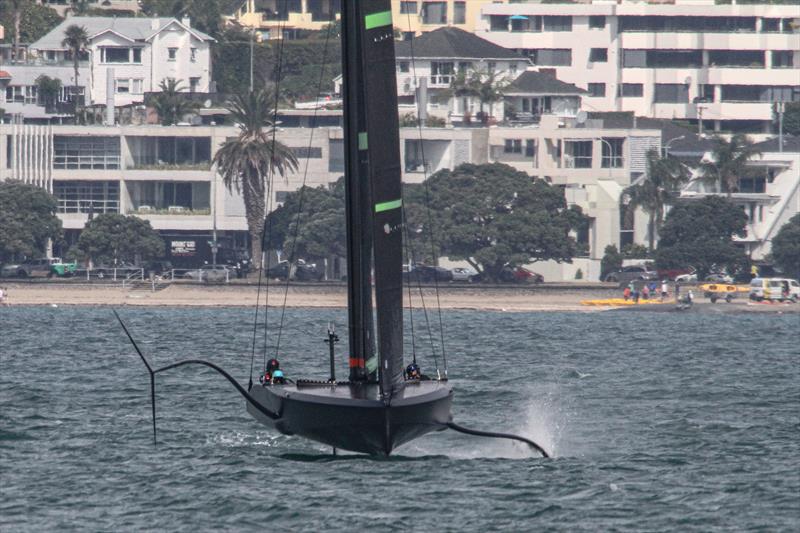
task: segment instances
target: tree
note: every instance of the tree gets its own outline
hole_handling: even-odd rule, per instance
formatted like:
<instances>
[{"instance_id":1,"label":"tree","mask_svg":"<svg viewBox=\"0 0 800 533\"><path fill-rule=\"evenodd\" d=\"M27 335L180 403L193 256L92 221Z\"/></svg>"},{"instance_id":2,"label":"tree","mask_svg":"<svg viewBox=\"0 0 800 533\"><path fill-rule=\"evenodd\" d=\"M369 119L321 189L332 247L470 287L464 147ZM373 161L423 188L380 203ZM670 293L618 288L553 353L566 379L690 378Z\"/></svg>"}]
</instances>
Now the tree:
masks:
<instances>
[{"instance_id":1,"label":"tree","mask_svg":"<svg viewBox=\"0 0 800 533\"><path fill-rule=\"evenodd\" d=\"M215 155L214 162L227 188L243 195L247 221L250 234L252 261L257 268L261 265L262 245L262 237L266 213L266 198L271 192L271 181L276 173L283 176L290 171L295 171L298 167L297 159L291 149L274 139L274 127L270 120L273 113L274 98L265 89L243 95L237 95L229 102L228 106L233 122L239 125L239 133L237 137L226 141Z\"/></svg>"},{"instance_id":2,"label":"tree","mask_svg":"<svg viewBox=\"0 0 800 533\"><path fill-rule=\"evenodd\" d=\"M746 233L747 217L743 210L727 199L717 196L709 196L697 201L690 201L678 204L668 214L663 227L656 254L656 266L661 269L695 267L700 280L711 271L724 268L732 275L747 268L748 259L743 250L733 242L733 235L743 237Z\"/></svg>"},{"instance_id":3,"label":"tree","mask_svg":"<svg viewBox=\"0 0 800 533\"><path fill-rule=\"evenodd\" d=\"M777 234L772 241L772 256L775 263L787 274L800 279L800 214L795 214L787 223L782 226Z\"/></svg>"},{"instance_id":4,"label":"tree","mask_svg":"<svg viewBox=\"0 0 800 533\"><path fill-rule=\"evenodd\" d=\"M29 0L0 0L0 23L7 29L5 40L10 40L12 44L12 55L17 60L22 60L19 48L20 43L28 43L36 41L56 26L63 20L54 9L36 3Z\"/></svg>"},{"instance_id":5,"label":"tree","mask_svg":"<svg viewBox=\"0 0 800 533\"><path fill-rule=\"evenodd\" d=\"M623 256L619 251L616 245L611 244L606 246L604 250L604 255L601 261L601 268L600 281L604 280L607 274L613 272L620 270L622 268Z\"/></svg>"},{"instance_id":6,"label":"tree","mask_svg":"<svg viewBox=\"0 0 800 533\"><path fill-rule=\"evenodd\" d=\"M132 215L110 214L101 214L88 221L78 240L77 247L79 251L97 263L106 263L115 264L121 262L127 262L134 263L162 257L165 251L164 241L152 227L148 221Z\"/></svg>"},{"instance_id":7,"label":"tree","mask_svg":"<svg viewBox=\"0 0 800 533\"><path fill-rule=\"evenodd\" d=\"M340 178L332 188L322 186L317 188L304 187L300 190L289 193L283 205L269 214L267 221L267 247L280 249L291 259L301 258L319 260L329 257L346 255L346 242L344 180Z\"/></svg>"},{"instance_id":8,"label":"tree","mask_svg":"<svg viewBox=\"0 0 800 533\"><path fill-rule=\"evenodd\" d=\"M199 102L189 99L186 95L181 92L183 88L180 81L172 78L168 78L161 81L159 85L161 91L151 97L150 103L155 109L159 116L161 124L166 126L176 124L182 120L184 116L198 109L200 105Z\"/></svg>"},{"instance_id":9,"label":"tree","mask_svg":"<svg viewBox=\"0 0 800 533\"><path fill-rule=\"evenodd\" d=\"M451 94L456 97L471 97L479 99L479 111L482 122L487 122L493 111L493 104L503 99L504 91L509 83L498 71L482 71L474 69L459 71L451 83ZM484 113L484 107L487 103L489 107L489 114Z\"/></svg>"},{"instance_id":10,"label":"tree","mask_svg":"<svg viewBox=\"0 0 800 533\"><path fill-rule=\"evenodd\" d=\"M85 52L86 48L89 44L89 38L85 27L73 24L67 27L65 31L65 37L60 44L68 49L72 58L74 73L74 84L73 101L76 113L78 108L79 82L79 63L81 54Z\"/></svg>"},{"instance_id":11,"label":"tree","mask_svg":"<svg viewBox=\"0 0 800 533\"><path fill-rule=\"evenodd\" d=\"M625 190L622 197L630 200L628 204L629 209L641 208L649 215L648 230L648 243L650 251L654 251L654 243L663 221L664 209L676 196L680 187L688 178L685 168L677 159L669 158L661 158L657 150L652 149L647 152L647 172L641 181L632 185Z\"/></svg>"},{"instance_id":12,"label":"tree","mask_svg":"<svg viewBox=\"0 0 800 533\"><path fill-rule=\"evenodd\" d=\"M800 136L800 102L786 102L784 105L784 119L783 121L784 133L795 136ZM776 120L775 131L777 131L777 109L776 112Z\"/></svg>"},{"instance_id":13,"label":"tree","mask_svg":"<svg viewBox=\"0 0 800 533\"><path fill-rule=\"evenodd\" d=\"M498 280L503 269L542 260L551 260L569 262L576 252L576 241L569 233L585 224L586 218L578 207L568 208L563 193L557 188L506 165L495 163L482 165L464 164L453 170L442 170L430 177L426 184L407 186L405 195L408 244L414 254L422 252L431 256L447 255L452 259L465 260L487 279ZM431 250L430 241L435 244Z\"/></svg>"},{"instance_id":14,"label":"tree","mask_svg":"<svg viewBox=\"0 0 800 533\"><path fill-rule=\"evenodd\" d=\"M747 172L746 163L756 155L760 155L760 151L756 148L745 134L736 134L728 141L721 137L714 138L714 146L710 160L705 160L701 162L700 170L704 180L718 184L720 191L726 192L729 200L733 192L738 190L739 178Z\"/></svg>"},{"instance_id":15,"label":"tree","mask_svg":"<svg viewBox=\"0 0 800 533\"><path fill-rule=\"evenodd\" d=\"M61 222L56 215L57 201L52 195L42 188L16 181L9 181L0 182L0 260L17 256L31 257L44 254L49 240L60 240L62 228Z\"/></svg>"},{"instance_id":16,"label":"tree","mask_svg":"<svg viewBox=\"0 0 800 533\"><path fill-rule=\"evenodd\" d=\"M62 86L60 79L50 77L42 74L35 80L37 87L38 97L39 103L45 106L46 110L51 111L55 108Z\"/></svg>"}]
</instances>

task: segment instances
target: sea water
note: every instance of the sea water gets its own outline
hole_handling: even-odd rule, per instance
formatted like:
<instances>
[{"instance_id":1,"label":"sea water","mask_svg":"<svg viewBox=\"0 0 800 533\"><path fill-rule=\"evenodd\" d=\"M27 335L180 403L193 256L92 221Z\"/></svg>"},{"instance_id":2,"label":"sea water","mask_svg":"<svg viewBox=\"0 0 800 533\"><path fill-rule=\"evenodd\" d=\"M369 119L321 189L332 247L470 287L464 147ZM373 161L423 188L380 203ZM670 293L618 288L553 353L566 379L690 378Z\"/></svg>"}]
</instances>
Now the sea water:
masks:
<instances>
[{"instance_id":1,"label":"sea water","mask_svg":"<svg viewBox=\"0 0 800 533\"><path fill-rule=\"evenodd\" d=\"M457 423L479 429L519 433L538 441L555 457L543 460L523 445L444 431L411 442L387 460L349 454L333 457L326 446L272 432L246 414L243 400L222 377L202 367L184 367L157 377L158 445L153 446L147 373L108 308L11 308L0 308L0 531L223 530L353 530L473 531L496 530L797 531L800 527L800 372L797 314L537 313L444 312L444 355L438 333L423 333L424 316L415 314L415 342L406 346L429 375L444 370L444 357L455 394L453 413ZM263 328L253 349L253 309L124 308L121 313L149 358L157 365L197 356L220 364L246 384L253 356L254 376L263 364ZM270 309L269 358L277 353L288 376L328 378L327 346L323 342L328 321L339 325L339 377L346 377L346 313L341 310L287 310L278 352L273 326L280 321L280 312Z\"/></svg>"}]
</instances>

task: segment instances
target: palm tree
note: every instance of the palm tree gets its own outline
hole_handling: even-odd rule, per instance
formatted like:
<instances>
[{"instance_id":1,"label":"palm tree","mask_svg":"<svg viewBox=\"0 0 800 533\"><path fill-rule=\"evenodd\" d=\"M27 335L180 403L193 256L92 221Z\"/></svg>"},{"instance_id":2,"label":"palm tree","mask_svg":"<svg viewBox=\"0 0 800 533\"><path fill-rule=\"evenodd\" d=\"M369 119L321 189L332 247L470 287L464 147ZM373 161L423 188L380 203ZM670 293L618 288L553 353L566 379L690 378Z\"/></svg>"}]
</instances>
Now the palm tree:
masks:
<instances>
[{"instance_id":1,"label":"palm tree","mask_svg":"<svg viewBox=\"0 0 800 533\"><path fill-rule=\"evenodd\" d=\"M509 83L498 71L481 71L473 69L467 71L462 69L453 79L451 83L450 90L451 94L456 97L471 97L478 98L480 113L482 121L486 122L492 114L492 108L494 103L502 100L505 89ZM484 114L484 106L489 103L489 114Z\"/></svg>"},{"instance_id":2,"label":"palm tree","mask_svg":"<svg viewBox=\"0 0 800 533\"><path fill-rule=\"evenodd\" d=\"M243 196L251 244L252 259L255 267L260 269L261 261L264 223L266 214L266 199L270 191L271 178L275 172L283 176L290 171L296 171L298 167L297 159L291 149L274 139L275 128L270 119L273 109L272 103L274 100L265 89L234 97L227 105L233 121L239 125L239 133L237 137L226 141L215 155L214 161L226 187L231 191L235 191Z\"/></svg>"},{"instance_id":3,"label":"palm tree","mask_svg":"<svg viewBox=\"0 0 800 533\"><path fill-rule=\"evenodd\" d=\"M178 123L187 114L195 110L200 106L199 102L189 99L182 92L181 81L171 78L166 78L159 83L160 92L152 97L151 104L156 110L162 125L172 125Z\"/></svg>"},{"instance_id":4,"label":"palm tree","mask_svg":"<svg viewBox=\"0 0 800 533\"><path fill-rule=\"evenodd\" d=\"M80 55L86 48L89 44L89 40L86 28L82 26L75 25L73 24L66 28L65 32L65 36L61 43L61 45L67 48L70 52L73 61L74 77L74 83L73 100L76 112L78 105L79 83L79 65Z\"/></svg>"},{"instance_id":5,"label":"palm tree","mask_svg":"<svg viewBox=\"0 0 800 533\"><path fill-rule=\"evenodd\" d=\"M746 163L761 152L757 149L745 134L736 134L728 141L721 137L715 137L714 146L710 160L701 161L700 171L703 179L708 182L717 183L720 191L725 191L729 199L738 188L739 178L747 173Z\"/></svg>"},{"instance_id":6,"label":"palm tree","mask_svg":"<svg viewBox=\"0 0 800 533\"><path fill-rule=\"evenodd\" d=\"M25 0L9 0L13 14L14 33L12 47L12 54L15 62L20 62L20 44L21 22L22 11Z\"/></svg>"},{"instance_id":7,"label":"palm tree","mask_svg":"<svg viewBox=\"0 0 800 533\"><path fill-rule=\"evenodd\" d=\"M661 158L657 150L651 149L647 154L648 171L641 181L625 189L621 198L629 200L628 206L630 210L640 207L649 215L648 232L648 243L650 251L654 251L654 243L664 218L665 206L672 201L682 184L688 180L688 173L685 168L677 159L669 158Z\"/></svg>"}]
</instances>

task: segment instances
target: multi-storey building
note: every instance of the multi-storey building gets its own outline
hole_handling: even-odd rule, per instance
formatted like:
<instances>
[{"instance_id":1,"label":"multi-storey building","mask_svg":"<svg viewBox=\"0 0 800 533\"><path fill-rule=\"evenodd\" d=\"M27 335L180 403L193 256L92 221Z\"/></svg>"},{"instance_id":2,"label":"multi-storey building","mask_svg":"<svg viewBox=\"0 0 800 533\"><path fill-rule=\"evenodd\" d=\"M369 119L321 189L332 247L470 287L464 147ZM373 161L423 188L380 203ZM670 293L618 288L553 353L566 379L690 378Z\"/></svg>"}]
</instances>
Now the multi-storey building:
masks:
<instances>
[{"instance_id":1,"label":"multi-storey building","mask_svg":"<svg viewBox=\"0 0 800 533\"><path fill-rule=\"evenodd\" d=\"M404 39L407 40L416 35L435 30L442 27L452 27L473 33L481 13L481 8L493 0L424 0L418 1L392 0L392 17L395 28L402 33Z\"/></svg>"},{"instance_id":2,"label":"multi-storey building","mask_svg":"<svg viewBox=\"0 0 800 533\"><path fill-rule=\"evenodd\" d=\"M773 121L774 102L800 100L800 15L796 5L758 4L718 4L711 0L677 0L673 3L611 2L599 1L570 5L521 2L483 4L476 34L529 57L534 65L555 71L558 78L588 90L583 102L590 108L600 111L631 111L640 116L703 122L703 128L720 131L770 132Z\"/></svg>"},{"instance_id":3,"label":"multi-storey building","mask_svg":"<svg viewBox=\"0 0 800 533\"><path fill-rule=\"evenodd\" d=\"M94 10L103 10L126 11L135 14L141 11L140 1L136 0L86 0L87 6ZM79 1L75 0L40 0L41 4L56 10L59 14L63 16L74 10Z\"/></svg>"},{"instance_id":4,"label":"multi-storey building","mask_svg":"<svg viewBox=\"0 0 800 533\"><path fill-rule=\"evenodd\" d=\"M264 40L285 38L292 39L302 36L303 32L320 30L332 22L338 19L342 0L238 0L229 4L224 16L228 21L253 30L257 33L259 38Z\"/></svg>"},{"instance_id":5,"label":"multi-storey building","mask_svg":"<svg viewBox=\"0 0 800 533\"><path fill-rule=\"evenodd\" d=\"M25 63L4 65L3 69L11 77L3 83L5 90L0 96L0 104L8 114L19 114L27 118L57 116L59 109L46 109L38 97L37 77L44 75L60 80L62 87L58 102L71 102L74 97L75 76L70 52L62 43L66 29L73 24L86 28L90 43L85 54L79 60L77 96L88 105L106 105L111 103L116 107L143 102L145 93L158 91L160 83L167 78L179 80L183 91L208 93L211 80L211 66L210 45L214 39L191 27L189 19L157 18L70 17L31 45Z\"/></svg>"}]
</instances>

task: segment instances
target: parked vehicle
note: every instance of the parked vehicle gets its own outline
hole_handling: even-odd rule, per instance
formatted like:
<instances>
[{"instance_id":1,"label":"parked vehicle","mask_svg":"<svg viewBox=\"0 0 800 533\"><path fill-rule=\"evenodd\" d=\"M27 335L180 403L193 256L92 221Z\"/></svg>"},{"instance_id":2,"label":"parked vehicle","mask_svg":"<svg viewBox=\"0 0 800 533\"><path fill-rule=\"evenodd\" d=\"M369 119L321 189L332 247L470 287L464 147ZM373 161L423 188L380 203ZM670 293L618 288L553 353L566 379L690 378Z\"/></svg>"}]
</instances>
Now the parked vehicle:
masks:
<instances>
[{"instance_id":1,"label":"parked vehicle","mask_svg":"<svg viewBox=\"0 0 800 533\"><path fill-rule=\"evenodd\" d=\"M416 264L411 267L410 271L405 267L403 271L403 277L404 281L434 282L432 281L448 282L453 280L453 272L446 268L438 266L433 266L421 264Z\"/></svg>"},{"instance_id":2,"label":"parked vehicle","mask_svg":"<svg viewBox=\"0 0 800 533\"><path fill-rule=\"evenodd\" d=\"M696 273L688 273L686 274L682 274L675 277L674 281L677 283L696 283L698 280Z\"/></svg>"},{"instance_id":3,"label":"parked vehicle","mask_svg":"<svg viewBox=\"0 0 800 533\"><path fill-rule=\"evenodd\" d=\"M188 271L182 276L186 279L208 282L222 282L227 281L233 277L232 272L224 265L205 265L197 269Z\"/></svg>"},{"instance_id":4,"label":"parked vehicle","mask_svg":"<svg viewBox=\"0 0 800 533\"><path fill-rule=\"evenodd\" d=\"M453 281L458 282L472 282L477 273L473 268L469 267L457 267L452 269L452 273Z\"/></svg>"},{"instance_id":5,"label":"parked vehicle","mask_svg":"<svg viewBox=\"0 0 800 533\"><path fill-rule=\"evenodd\" d=\"M64 265L59 258L42 258L40 259L29 260L19 263L13 263L4 265L0 271L0 276L25 278L32 277L50 277L54 275L53 264L59 264ZM70 267L62 267L61 271L74 273L76 266L72 263Z\"/></svg>"},{"instance_id":6,"label":"parked vehicle","mask_svg":"<svg viewBox=\"0 0 800 533\"><path fill-rule=\"evenodd\" d=\"M686 268L658 269L657 270L658 279L663 280L665 279L682 282L697 282L696 270L692 267L684 267ZM644 266L651 266L649 264ZM683 281L687 279L690 281Z\"/></svg>"},{"instance_id":7,"label":"parked vehicle","mask_svg":"<svg viewBox=\"0 0 800 533\"><path fill-rule=\"evenodd\" d=\"M610 282L619 283L624 285L636 280L647 281L659 280L658 272L652 270L648 270L647 267L635 265L624 267L620 270L608 274L605 279L606 282Z\"/></svg>"},{"instance_id":8,"label":"parked vehicle","mask_svg":"<svg viewBox=\"0 0 800 533\"><path fill-rule=\"evenodd\" d=\"M733 277L723 273L711 273L703 279L708 282L715 283L720 283L729 284L735 282Z\"/></svg>"},{"instance_id":9,"label":"parked vehicle","mask_svg":"<svg viewBox=\"0 0 800 533\"><path fill-rule=\"evenodd\" d=\"M507 266L500 272L499 281L507 283L540 283L544 282L544 277L540 274L523 267L513 267ZM480 282L485 280L485 275L482 273L472 277L473 281Z\"/></svg>"},{"instance_id":10,"label":"parked vehicle","mask_svg":"<svg viewBox=\"0 0 800 533\"><path fill-rule=\"evenodd\" d=\"M797 280L785 278L754 278L750 284L749 299L757 301L761 301L765 300L772 301L791 301L795 304L800 298L800 284Z\"/></svg>"},{"instance_id":11,"label":"parked vehicle","mask_svg":"<svg viewBox=\"0 0 800 533\"><path fill-rule=\"evenodd\" d=\"M277 264L272 266L267 270L266 275L271 278L285 280L290 277L292 279L298 281L321 281L324 277L324 270L317 267L316 263L308 263L301 259L292 267L288 261L281 261Z\"/></svg>"}]
</instances>

